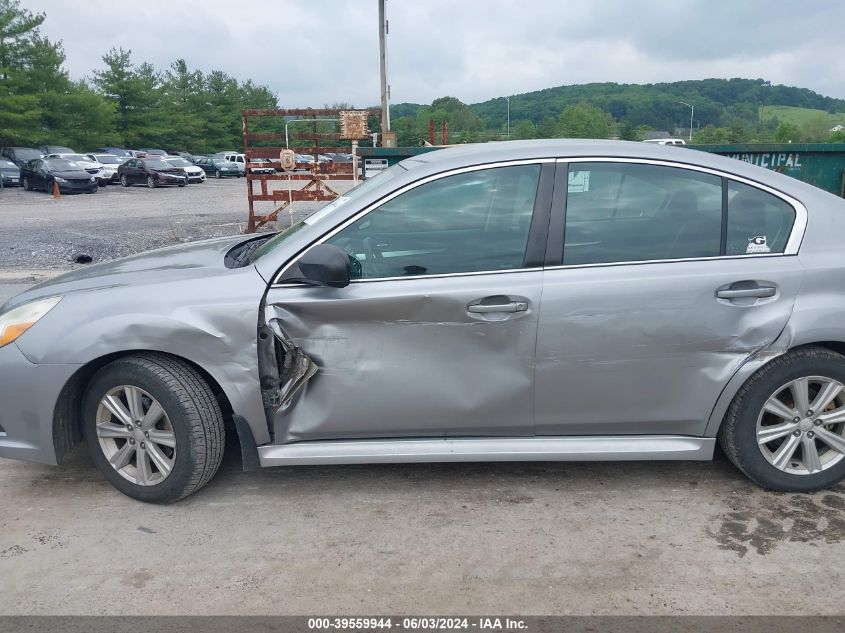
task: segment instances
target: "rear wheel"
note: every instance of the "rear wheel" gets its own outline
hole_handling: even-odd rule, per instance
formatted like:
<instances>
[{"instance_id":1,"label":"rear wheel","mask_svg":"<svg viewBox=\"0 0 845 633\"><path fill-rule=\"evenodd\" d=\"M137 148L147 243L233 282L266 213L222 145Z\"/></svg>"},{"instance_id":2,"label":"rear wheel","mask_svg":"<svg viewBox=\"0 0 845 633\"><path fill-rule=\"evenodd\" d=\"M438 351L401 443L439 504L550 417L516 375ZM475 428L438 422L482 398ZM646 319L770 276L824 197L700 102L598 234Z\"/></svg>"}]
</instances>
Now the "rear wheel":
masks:
<instances>
[{"instance_id":1,"label":"rear wheel","mask_svg":"<svg viewBox=\"0 0 845 633\"><path fill-rule=\"evenodd\" d=\"M221 462L224 448L224 427L222 413L212 390L197 372L183 362L162 354L150 353L120 359L111 363L98 372L91 381L83 406L84 424L89 452L96 466L107 480L124 494L142 501L157 503L174 502L202 488L215 474Z\"/></svg>"},{"instance_id":2,"label":"rear wheel","mask_svg":"<svg viewBox=\"0 0 845 633\"><path fill-rule=\"evenodd\" d=\"M769 363L751 377L734 398L720 432L720 441L726 453L734 464L755 482L770 489L785 491L810 491L830 487L845 478L845 357L824 348L808 347L793 350Z\"/></svg>"}]
</instances>

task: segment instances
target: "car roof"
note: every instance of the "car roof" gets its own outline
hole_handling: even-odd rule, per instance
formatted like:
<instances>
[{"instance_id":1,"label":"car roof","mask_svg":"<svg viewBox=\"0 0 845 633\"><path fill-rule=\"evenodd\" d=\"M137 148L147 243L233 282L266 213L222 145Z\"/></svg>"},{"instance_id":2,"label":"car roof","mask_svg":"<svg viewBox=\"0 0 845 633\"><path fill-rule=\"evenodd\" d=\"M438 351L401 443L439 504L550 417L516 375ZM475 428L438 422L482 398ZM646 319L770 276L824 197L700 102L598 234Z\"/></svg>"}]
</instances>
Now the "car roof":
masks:
<instances>
[{"instance_id":1,"label":"car roof","mask_svg":"<svg viewBox=\"0 0 845 633\"><path fill-rule=\"evenodd\" d=\"M401 161L402 166L413 171L414 176L421 177L452 169L488 163L549 158L610 158L665 161L701 167L754 180L795 196L813 194L816 188L791 177L733 158L682 146L663 145L639 142L583 139L541 139L535 140L505 141L452 146L416 155Z\"/></svg>"}]
</instances>

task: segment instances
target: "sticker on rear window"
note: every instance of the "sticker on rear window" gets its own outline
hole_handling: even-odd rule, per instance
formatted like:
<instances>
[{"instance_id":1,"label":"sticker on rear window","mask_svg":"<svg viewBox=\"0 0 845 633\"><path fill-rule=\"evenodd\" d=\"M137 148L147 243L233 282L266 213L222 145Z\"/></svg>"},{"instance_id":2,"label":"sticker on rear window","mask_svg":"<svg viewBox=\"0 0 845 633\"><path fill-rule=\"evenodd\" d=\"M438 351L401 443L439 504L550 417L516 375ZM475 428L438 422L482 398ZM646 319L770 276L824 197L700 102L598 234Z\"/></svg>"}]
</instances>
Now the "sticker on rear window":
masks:
<instances>
[{"instance_id":1,"label":"sticker on rear window","mask_svg":"<svg viewBox=\"0 0 845 633\"><path fill-rule=\"evenodd\" d=\"M770 253L770 249L767 243L767 236L756 236L749 239L745 254L764 253Z\"/></svg>"},{"instance_id":2,"label":"sticker on rear window","mask_svg":"<svg viewBox=\"0 0 845 633\"><path fill-rule=\"evenodd\" d=\"M590 177L590 171L570 171L568 174L568 193L580 193L589 191Z\"/></svg>"}]
</instances>

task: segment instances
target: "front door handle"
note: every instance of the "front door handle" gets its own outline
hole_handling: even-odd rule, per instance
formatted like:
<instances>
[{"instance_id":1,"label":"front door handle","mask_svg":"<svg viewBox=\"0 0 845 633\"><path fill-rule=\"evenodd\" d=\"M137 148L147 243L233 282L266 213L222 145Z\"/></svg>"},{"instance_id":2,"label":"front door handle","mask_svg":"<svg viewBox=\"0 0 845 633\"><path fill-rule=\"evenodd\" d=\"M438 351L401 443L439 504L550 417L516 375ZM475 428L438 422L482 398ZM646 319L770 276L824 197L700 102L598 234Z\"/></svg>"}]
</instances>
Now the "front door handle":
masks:
<instances>
[{"instance_id":1,"label":"front door handle","mask_svg":"<svg viewBox=\"0 0 845 633\"><path fill-rule=\"evenodd\" d=\"M777 288L769 286L758 286L758 287L735 289L729 289L717 290L716 297L723 299L750 298L765 298L775 296Z\"/></svg>"},{"instance_id":2,"label":"front door handle","mask_svg":"<svg viewBox=\"0 0 845 633\"><path fill-rule=\"evenodd\" d=\"M517 301L513 302L498 304L472 304L468 306L468 312L484 314L491 313L513 313L526 311L528 306L527 302L520 302Z\"/></svg>"}]
</instances>

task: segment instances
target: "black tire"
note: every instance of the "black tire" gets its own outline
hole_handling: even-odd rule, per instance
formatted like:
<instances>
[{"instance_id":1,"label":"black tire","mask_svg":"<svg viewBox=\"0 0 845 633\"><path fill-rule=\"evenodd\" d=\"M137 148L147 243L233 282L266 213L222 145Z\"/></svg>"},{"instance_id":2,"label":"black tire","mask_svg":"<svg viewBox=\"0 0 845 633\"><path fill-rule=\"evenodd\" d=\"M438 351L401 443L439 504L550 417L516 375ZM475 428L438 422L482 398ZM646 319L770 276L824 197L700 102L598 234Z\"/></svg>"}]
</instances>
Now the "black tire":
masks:
<instances>
[{"instance_id":1,"label":"black tire","mask_svg":"<svg viewBox=\"0 0 845 633\"><path fill-rule=\"evenodd\" d=\"M124 173L120 177L120 183L123 187L127 187L131 186L131 182L130 184L127 177Z\"/></svg>"},{"instance_id":2,"label":"black tire","mask_svg":"<svg viewBox=\"0 0 845 633\"><path fill-rule=\"evenodd\" d=\"M757 484L772 490L790 492L807 492L828 488L845 478L845 460L817 473L809 474L793 474L779 470L764 457L757 443L757 420L767 399L782 386L798 378L809 376L822 376L831 378L845 384L845 357L825 348L809 346L795 349L768 363L754 374L742 387L732 401L719 432L719 439L724 451L736 467Z\"/></svg>"},{"instance_id":3,"label":"black tire","mask_svg":"<svg viewBox=\"0 0 845 633\"><path fill-rule=\"evenodd\" d=\"M187 183L183 182L180 182L178 185L178 187L185 187Z\"/></svg>"},{"instance_id":4,"label":"black tire","mask_svg":"<svg viewBox=\"0 0 845 633\"><path fill-rule=\"evenodd\" d=\"M215 178L219 179L222 178L222 174L221 174L220 170L216 170L215 173Z\"/></svg>"},{"instance_id":5,"label":"black tire","mask_svg":"<svg viewBox=\"0 0 845 633\"><path fill-rule=\"evenodd\" d=\"M157 184L153 176L148 176L146 180L147 186L149 188L156 188Z\"/></svg>"},{"instance_id":6,"label":"black tire","mask_svg":"<svg viewBox=\"0 0 845 633\"><path fill-rule=\"evenodd\" d=\"M22 183L23 189L26 191L32 191L32 188L29 181L28 177L24 177Z\"/></svg>"},{"instance_id":7,"label":"black tire","mask_svg":"<svg viewBox=\"0 0 845 633\"><path fill-rule=\"evenodd\" d=\"M102 368L90 381L83 406L83 424L89 452L97 468L110 483L127 496L149 503L171 503L192 494L207 484L217 471L222 460L225 442L223 416L212 389L193 368L173 357L158 353L145 353L119 359ZM167 477L158 484L145 486L129 481L110 465L96 436L96 415L101 400L110 390L122 385L130 385L144 390L160 403L169 419L176 439L176 453L173 468Z\"/></svg>"}]
</instances>

